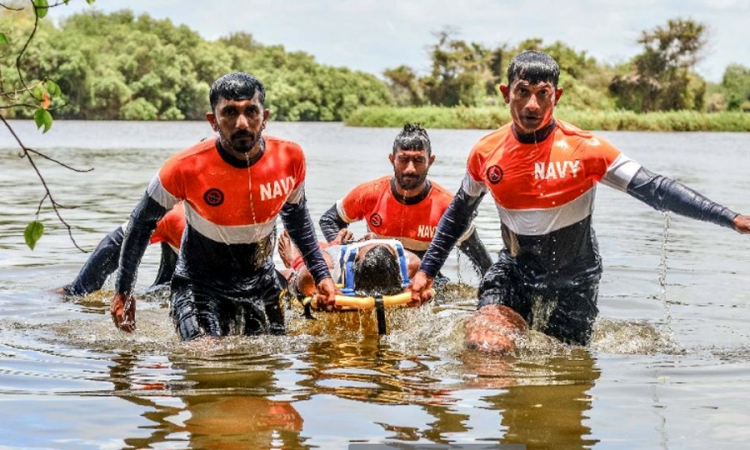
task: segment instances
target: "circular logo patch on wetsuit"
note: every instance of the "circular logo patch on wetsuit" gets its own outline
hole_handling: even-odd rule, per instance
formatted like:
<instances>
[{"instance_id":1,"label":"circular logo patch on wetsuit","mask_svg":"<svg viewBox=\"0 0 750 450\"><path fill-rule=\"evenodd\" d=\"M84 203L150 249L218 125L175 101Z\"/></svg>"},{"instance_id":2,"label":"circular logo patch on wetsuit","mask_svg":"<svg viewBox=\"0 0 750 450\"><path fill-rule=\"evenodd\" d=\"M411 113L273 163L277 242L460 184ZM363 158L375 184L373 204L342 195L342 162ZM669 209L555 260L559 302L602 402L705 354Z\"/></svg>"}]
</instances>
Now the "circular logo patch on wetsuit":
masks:
<instances>
[{"instance_id":1,"label":"circular logo patch on wetsuit","mask_svg":"<svg viewBox=\"0 0 750 450\"><path fill-rule=\"evenodd\" d=\"M374 227L378 227L382 225L382 217L377 213L376 213L370 216L370 224Z\"/></svg>"},{"instance_id":2,"label":"circular logo patch on wetsuit","mask_svg":"<svg viewBox=\"0 0 750 450\"><path fill-rule=\"evenodd\" d=\"M499 183L502 179L504 174L502 168L497 165L493 165L487 170L486 175L488 180L491 184L495 184Z\"/></svg>"},{"instance_id":3,"label":"circular logo patch on wetsuit","mask_svg":"<svg viewBox=\"0 0 750 450\"><path fill-rule=\"evenodd\" d=\"M224 200L223 192L216 188L211 188L204 193L204 200L208 205L213 206L218 206L222 204Z\"/></svg>"}]
</instances>

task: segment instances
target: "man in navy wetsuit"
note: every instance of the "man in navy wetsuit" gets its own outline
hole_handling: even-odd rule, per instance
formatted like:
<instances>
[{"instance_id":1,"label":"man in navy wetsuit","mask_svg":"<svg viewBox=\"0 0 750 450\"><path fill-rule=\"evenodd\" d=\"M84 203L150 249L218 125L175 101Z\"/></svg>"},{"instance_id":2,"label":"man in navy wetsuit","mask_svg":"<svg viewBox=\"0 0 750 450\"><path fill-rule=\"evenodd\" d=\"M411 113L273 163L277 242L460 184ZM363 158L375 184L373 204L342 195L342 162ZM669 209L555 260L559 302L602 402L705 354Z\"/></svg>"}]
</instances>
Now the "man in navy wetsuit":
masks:
<instances>
[{"instance_id":1,"label":"man in navy wetsuit","mask_svg":"<svg viewBox=\"0 0 750 450\"><path fill-rule=\"evenodd\" d=\"M171 286L170 314L182 341L205 336L221 336L232 334L285 333L281 296L286 286L284 278L275 270L272 255L275 244L276 217L280 216L293 242L299 249L317 285L317 302L331 309L335 302L335 286L317 243L314 226L307 209L304 187L306 172L304 154L297 143L262 134L270 112L264 107L265 91L263 84L253 76L242 73L232 73L219 78L209 90L212 111L205 116L218 136L215 140L205 140L171 157L152 180L143 198L131 215L130 227L123 243L115 294L110 308L116 327L129 332L135 330L135 300L132 295L136 270L158 220L182 200L184 205L186 225Z\"/></svg>"},{"instance_id":2,"label":"man in navy wetsuit","mask_svg":"<svg viewBox=\"0 0 750 450\"><path fill-rule=\"evenodd\" d=\"M72 296L84 296L101 289L108 277L117 270L125 231L129 226L129 222L115 229L103 238L84 264L75 279L70 283L57 290L61 294ZM149 240L151 244L161 243L161 258L157 276L149 291L169 286L174 272L181 239L185 226L184 211L180 203L175 208L169 211L158 223L156 229Z\"/></svg>"},{"instance_id":3,"label":"man in navy wetsuit","mask_svg":"<svg viewBox=\"0 0 750 450\"><path fill-rule=\"evenodd\" d=\"M431 142L426 130L416 124L407 124L395 137L389 157L394 172L392 176L384 176L359 184L321 216L319 223L321 230L329 242L335 239L339 230L347 229L351 222L362 220L366 221L370 234L376 238L399 240L406 249L421 257L428 247L438 223L453 198L452 193L428 178L428 172L436 157L432 152ZM476 271L481 277L492 264L492 260L472 224L465 234L459 239L458 248L471 262Z\"/></svg>"},{"instance_id":4,"label":"man in navy wetsuit","mask_svg":"<svg viewBox=\"0 0 750 450\"><path fill-rule=\"evenodd\" d=\"M738 214L669 178L653 173L629 158L603 139L553 117L553 111L563 92L558 86L559 67L555 60L543 53L528 50L513 58L508 67L508 85L499 86L505 101L509 105L512 122L482 138L469 153L466 174L459 190L440 222L435 236L410 287L414 306L431 299L428 289L457 239L466 229L483 196L489 191L499 211L505 248L480 283L478 311L466 323L467 343L478 348L502 352L514 349L513 333L529 326L568 343L585 345L590 341L594 320L598 313L597 296L602 266L591 221L596 182L600 182L629 194L658 210L667 210L692 218L711 222L744 233L750 232L750 216Z\"/></svg>"}]
</instances>

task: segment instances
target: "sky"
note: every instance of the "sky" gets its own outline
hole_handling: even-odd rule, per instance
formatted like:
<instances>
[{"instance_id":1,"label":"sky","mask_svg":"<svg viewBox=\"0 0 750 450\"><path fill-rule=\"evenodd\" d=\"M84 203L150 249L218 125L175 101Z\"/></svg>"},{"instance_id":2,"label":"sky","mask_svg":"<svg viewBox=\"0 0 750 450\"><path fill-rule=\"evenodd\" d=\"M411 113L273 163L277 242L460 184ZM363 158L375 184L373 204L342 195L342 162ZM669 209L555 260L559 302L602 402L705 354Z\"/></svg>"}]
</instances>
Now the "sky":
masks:
<instances>
[{"instance_id":1,"label":"sky","mask_svg":"<svg viewBox=\"0 0 750 450\"><path fill-rule=\"evenodd\" d=\"M527 38L541 38L546 45L558 40L603 62L614 63L625 62L643 50L636 41L642 31L665 25L668 19L682 18L696 20L709 26L708 45L697 71L709 81L720 82L727 64L738 63L750 68L750 0L538 0L534 1L510 0L173 0L96 0L94 8L106 12L127 9L188 26L210 41L240 30L251 33L256 40L267 45L281 44L289 51L303 51L313 55L318 62L338 67L343 66L381 76L383 70L405 64L424 74L429 70L428 46L436 42L434 33L448 26L457 31L456 38L493 47L504 44L514 46ZM69 5L57 8L48 15L59 18L91 8L82 0L72 0Z\"/></svg>"}]
</instances>

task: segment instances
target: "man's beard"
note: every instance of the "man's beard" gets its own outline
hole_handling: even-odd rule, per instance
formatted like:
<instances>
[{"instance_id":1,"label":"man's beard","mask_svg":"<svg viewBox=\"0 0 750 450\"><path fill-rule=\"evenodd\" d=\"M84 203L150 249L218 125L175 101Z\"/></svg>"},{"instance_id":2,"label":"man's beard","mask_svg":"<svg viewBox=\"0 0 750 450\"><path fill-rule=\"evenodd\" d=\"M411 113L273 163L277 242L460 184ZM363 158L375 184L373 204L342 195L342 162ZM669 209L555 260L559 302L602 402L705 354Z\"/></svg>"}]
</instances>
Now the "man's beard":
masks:
<instances>
[{"instance_id":1,"label":"man's beard","mask_svg":"<svg viewBox=\"0 0 750 450\"><path fill-rule=\"evenodd\" d=\"M255 147L260 137L260 133L256 134L248 131L236 131L229 139L222 133L220 133L222 144L230 149L240 153L248 153Z\"/></svg>"},{"instance_id":2,"label":"man's beard","mask_svg":"<svg viewBox=\"0 0 750 450\"><path fill-rule=\"evenodd\" d=\"M402 189L407 190L412 190L417 188L425 182L427 174L420 176L408 176L400 175L396 174L395 176L398 184Z\"/></svg>"}]
</instances>

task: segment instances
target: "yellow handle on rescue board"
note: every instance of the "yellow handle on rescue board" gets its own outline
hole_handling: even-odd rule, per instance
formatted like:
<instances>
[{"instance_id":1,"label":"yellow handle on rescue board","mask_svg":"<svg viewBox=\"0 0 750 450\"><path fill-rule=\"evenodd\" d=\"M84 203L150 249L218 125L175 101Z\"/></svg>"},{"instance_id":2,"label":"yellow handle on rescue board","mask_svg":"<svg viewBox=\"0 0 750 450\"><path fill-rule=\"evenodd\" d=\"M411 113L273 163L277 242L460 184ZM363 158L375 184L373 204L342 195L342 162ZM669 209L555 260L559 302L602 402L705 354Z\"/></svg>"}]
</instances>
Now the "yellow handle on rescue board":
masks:
<instances>
[{"instance_id":1,"label":"yellow handle on rescue board","mask_svg":"<svg viewBox=\"0 0 750 450\"><path fill-rule=\"evenodd\" d=\"M366 310L375 308L375 297L359 297L340 295L335 295L335 306L339 309L353 309ZM384 307L404 306L412 301L411 292L406 291L400 294L382 296ZM315 309L317 309L317 298L313 297L307 297L302 300L303 305L309 304ZM434 297L434 289L429 290Z\"/></svg>"}]
</instances>

